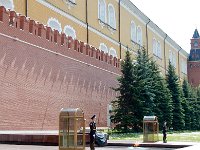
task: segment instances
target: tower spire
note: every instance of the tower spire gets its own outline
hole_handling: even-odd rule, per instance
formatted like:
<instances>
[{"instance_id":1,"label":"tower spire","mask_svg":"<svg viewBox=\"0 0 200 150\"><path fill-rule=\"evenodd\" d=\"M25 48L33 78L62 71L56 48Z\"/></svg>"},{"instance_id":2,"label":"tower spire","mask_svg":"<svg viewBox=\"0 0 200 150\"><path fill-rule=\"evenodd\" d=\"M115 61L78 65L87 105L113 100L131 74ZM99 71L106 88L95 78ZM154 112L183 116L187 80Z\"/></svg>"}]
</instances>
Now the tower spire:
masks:
<instances>
[{"instance_id":1,"label":"tower spire","mask_svg":"<svg viewBox=\"0 0 200 150\"><path fill-rule=\"evenodd\" d=\"M199 34L197 28L196 28L193 35L193 38L199 38Z\"/></svg>"}]
</instances>

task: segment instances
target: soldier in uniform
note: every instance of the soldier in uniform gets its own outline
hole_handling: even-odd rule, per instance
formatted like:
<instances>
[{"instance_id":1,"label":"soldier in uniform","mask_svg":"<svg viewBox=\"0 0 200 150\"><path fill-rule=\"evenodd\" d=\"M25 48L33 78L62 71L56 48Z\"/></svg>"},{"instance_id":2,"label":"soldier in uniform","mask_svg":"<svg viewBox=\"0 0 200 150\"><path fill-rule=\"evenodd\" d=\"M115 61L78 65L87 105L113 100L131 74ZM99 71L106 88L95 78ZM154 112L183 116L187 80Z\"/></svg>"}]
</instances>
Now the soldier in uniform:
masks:
<instances>
[{"instance_id":1,"label":"soldier in uniform","mask_svg":"<svg viewBox=\"0 0 200 150\"><path fill-rule=\"evenodd\" d=\"M96 122L95 124L96 115L93 115L91 118L92 120L89 125L90 127L90 148L91 150L95 150L95 146L94 148L95 142L96 128Z\"/></svg>"},{"instance_id":2,"label":"soldier in uniform","mask_svg":"<svg viewBox=\"0 0 200 150\"><path fill-rule=\"evenodd\" d=\"M166 127L167 122L165 120L163 127L163 143L167 143L167 132L166 134L167 130L167 125Z\"/></svg>"}]
</instances>

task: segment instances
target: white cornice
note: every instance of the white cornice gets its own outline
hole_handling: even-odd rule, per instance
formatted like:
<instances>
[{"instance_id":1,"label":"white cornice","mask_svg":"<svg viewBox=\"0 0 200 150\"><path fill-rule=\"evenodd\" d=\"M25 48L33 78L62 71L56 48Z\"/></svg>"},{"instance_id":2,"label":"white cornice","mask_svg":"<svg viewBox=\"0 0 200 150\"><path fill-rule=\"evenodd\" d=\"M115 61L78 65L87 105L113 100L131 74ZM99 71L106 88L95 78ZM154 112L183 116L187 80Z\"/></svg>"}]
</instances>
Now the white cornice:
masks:
<instances>
[{"instance_id":1,"label":"white cornice","mask_svg":"<svg viewBox=\"0 0 200 150\"><path fill-rule=\"evenodd\" d=\"M136 6L131 3L131 5L128 3L127 2L129 1L125 0L127 1L122 0L120 4L123 8L124 8L131 14L136 18L142 23L143 23L144 26L147 22L145 18L144 20L144 17L140 14L139 10Z\"/></svg>"},{"instance_id":2,"label":"white cornice","mask_svg":"<svg viewBox=\"0 0 200 150\"><path fill-rule=\"evenodd\" d=\"M120 45L118 42L109 37L105 35L99 31L90 26L89 25L88 29L93 32L108 40L114 44L118 46Z\"/></svg>"}]
</instances>

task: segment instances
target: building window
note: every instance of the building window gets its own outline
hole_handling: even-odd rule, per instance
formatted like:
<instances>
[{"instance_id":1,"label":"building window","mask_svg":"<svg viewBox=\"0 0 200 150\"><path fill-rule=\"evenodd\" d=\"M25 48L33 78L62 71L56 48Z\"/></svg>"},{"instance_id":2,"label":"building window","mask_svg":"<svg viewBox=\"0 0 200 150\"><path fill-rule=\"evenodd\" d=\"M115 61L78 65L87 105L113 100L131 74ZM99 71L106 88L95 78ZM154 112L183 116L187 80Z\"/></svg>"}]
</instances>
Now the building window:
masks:
<instances>
[{"instance_id":1,"label":"building window","mask_svg":"<svg viewBox=\"0 0 200 150\"><path fill-rule=\"evenodd\" d=\"M198 41L194 41L194 47L198 47Z\"/></svg>"},{"instance_id":2,"label":"building window","mask_svg":"<svg viewBox=\"0 0 200 150\"><path fill-rule=\"evenodd\" d=\"M101 21L105 23L106 23L106 5L105 0L98 0L98 17L100 20Z\"/></svg>"},{"instance_id":3,"label":"building window","mask_svg":"<svg viewBox=\"0 0 200 150\"><path fill-rule=\"evenodd\" d=\"M69 9L74 6L76 5L76 1L74 0L63 0L63 2L67 4L68 8Z\"/></svg>"},{"instance_id":4,"label":"building window","mask_svg":"<svg viewBox=\"0 0 200 150\"><path fill-rule=\"evenodd\" d=\"M70 2L75 4L77 2L74 0L67 0Z\"/></svg>"},{"instance_id":5,"label":"building window","mask_svg":"<svg viewBox=\"0 0 200 150\"><path fill-rule=\"evenodd\" d=\"M174 67L176 67L176 56L174 52L171 51L173 50L169 50L169 60Z\"/></svg>"},{"instance_id":6,"label":"building window","mask_svg":"<svg viewBox=\"0 0 200 150\"><path fill-rule=\"evenodd\" d=\"M117 58L117 54L115 49L114 48L110 48L109 53L109 55L113 55L112 56Z\"/></svg>"},{"instance_id":7,"label":"building window","mask_svg":"<svg viewBox=\"0 0 200 150\"><path fill-rule=\"evenodd\" d=\"M131 41L136 42L137 42L136 39L136 26L134 22L135 21L131 21Z\"/></svg>"},{"instance_id":8,"label":"building window","mask_svg":"<svg viewBox=\"0 0 200 150\"><path fill-rule=\"evenodd\" d=\"M51 19L50 17L47 23L48 26L52 28L52 30L58 30L61 34L62 28L61 27L61 23L56 19L51 17Z\"/></svg>"},{"instance_id":9,"label":"building window","mask_svg":"<svg viewBox=\"0 0 200 150\"><path fill-rule=\"evenodd\" d=\"M138 26L137 29L137 42L141 47L142 45L143 42L142 41L142 30L140 26Z\"/></svg>"},{"instance_id":10,"label":"building window","mask_svg":"<svg viewBox=\"0 0 200 150\"><path fill-rule=\"evenodd\" d=\"M72 28L74 27L72 27L68 25L64 27L64 33L68 36L73 37L71 38L76 39L76 31Z\"/></svg>"},{"instance_id":11,"label":"building window","mask_svg":"<svg viewBox=\"0 0 200 150\"><path fill-rule=\"evenodd\" d=\"M187 74L187 62L182 59L181 64L181 69L184 74Z\"/></svg>"},{"instance_id":12,"label":"building window","mask_svg":"<svg viewBox=\"0 0 200 150\"><path fill-rule=\"evenodd\" d=\"M173 65L176 69L176 55L173 51L172 55L173 53L173 58L172 56L173 60Z\"/></svg>"},{"instance_id":13,"label":"building window","mask_svg":"<svg viewBox=\"0 0 200 150\"><path fill-rule=\"evenodd\" d=\"M153 54L158 57L161 58L162 58L162 53L160 41L157 41L154 37L153 40Z\"/></svg>"},{"instance_id":14,"label":"building window","mask_svg":"<svg viewBox=\"0 0 200 150\"><path fill-rule=\"evenodd\" d=\"M161 57L161 46L160 41L157 41L157 55L160 59Z\"/></svg>"},{"instance_id":15,"label":"building window","mask_svg":"<svg viewBox=\"0 0 200 150\"><path fill-rule=\"evenodd\" d=\"M115 10L112 4L109 4L108 7L108 25L115 29L116 29L116 21L115 14Z\"/></svg>"},{"instance_id":16,"label":"building window","mask_svg":"<svg viewBox=\"0 0 200 150\"><path fill-rule=\"evenodd\" d=\"M153 54L157 56L157 42L155 38L153 40Z\"/></svg>"},{"instance_id":17,"label":"building window","mask_svg":"<svg viewBox=\"0 0 200 150\"><path fill-rule=\"evenodd\" d=\"M104 53L108 53L108 49L106 45L103 43L101 43L99 47L99 50L103 51Z\"/></svg>"},{"instance_id":18,"label":"building window","mask_svg":"<svg viewBox=\"0 0 200 150\"><path fill-rule=\"evenodd\" d=\"M6 9L14 10L14 5L13 0L0 0L0 6L4 6Z\"/></svg>"}]
</instances>

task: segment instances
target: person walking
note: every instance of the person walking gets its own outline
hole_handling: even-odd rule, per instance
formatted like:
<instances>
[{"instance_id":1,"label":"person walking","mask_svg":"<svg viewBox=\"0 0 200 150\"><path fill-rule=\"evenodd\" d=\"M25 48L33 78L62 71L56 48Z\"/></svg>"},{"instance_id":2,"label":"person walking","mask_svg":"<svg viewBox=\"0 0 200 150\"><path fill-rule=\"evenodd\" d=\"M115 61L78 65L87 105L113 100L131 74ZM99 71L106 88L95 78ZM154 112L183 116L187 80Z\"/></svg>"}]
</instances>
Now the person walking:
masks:
<instances>
[{"instance_id":1,"label":"person walking","mask_svg":"<svg viewBox=\"0 0 200 150\"><path fill-rule=\"evenodd\" d=\"M95 143L96 129L96 125L95 118L96 120L96 115L93 115L91 118L92 120L89 125L90 127L90 148L91 150L95 150L95 146L94 148Z\"/></svg>"},{"instance_id":2,"label":"person walking","mask_svg":"<svg viewBox=\"0 0 200 150\"><path fill-rule=\"evenodd\" d=\"M163 134L163 143L167 143L167 124L166 126L167 122L165 121L163 125L163 132L162 130Z\"/></svg>"}]
</instances>

